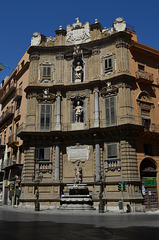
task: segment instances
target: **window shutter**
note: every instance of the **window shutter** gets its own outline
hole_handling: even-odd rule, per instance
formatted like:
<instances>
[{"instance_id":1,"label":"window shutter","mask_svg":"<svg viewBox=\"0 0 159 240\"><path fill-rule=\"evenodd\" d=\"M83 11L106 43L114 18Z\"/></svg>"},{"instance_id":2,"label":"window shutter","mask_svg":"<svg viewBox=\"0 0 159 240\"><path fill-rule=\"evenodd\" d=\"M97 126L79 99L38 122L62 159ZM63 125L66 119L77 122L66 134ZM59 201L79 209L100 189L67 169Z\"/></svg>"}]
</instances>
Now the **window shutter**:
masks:
<instances>
[{"instance_id":1,"label":"window shutter","mask_svg":"<svg viewBox=\"0 0 159 240\"><path fill-rule=\"evenodd\" d=\"M109 104L110 106L109 102L109 98L107 98L105 99L106 113L106 124L109 125L110 125L110 115Z\"/></svg>"},{"instance_id":2,"label":"window shutter","mask_svg":"<svg viewBox=\"0 0 159 240\"><path fill-rule=\"evenodd\" d=\"M50 159L50 148L44 148L44 160L45 160L49 161Z\"/></svg>"},{"instance_id":3,"label":"window shutter","mask_svg":"<svg viewBox=\"0 0 159 240\"><path fill-rule=\"evenodd\" d=\"M40 118L40 129L43 130L49 130L51 126L51 105L45 104L47 105L41 105Z\"/></svg>"},{"instance_id":4,"label":"window shutter","mask_svg":"<svg viewBox=\"0 0 159 240\"><path fill-rule=\"evenodd\" d=\"M113 97L109 97L105 99L105 106L106 120L106 124L107 126L116 124L116 100L114 95Z\"/></svg>"},{"instance_id":5,"label":"window shutter","mask_svg":"<svg viewBox=\"0 0 159 240\"><path fill-rule=\"evenodd\" d=\"M50 78L51 74L51 68L49 67L47 67L47 76L49 76Z\"/></svg>"},{"instance_id":6,"label":"window shutter","mask_svg":"<svg viewBox=\"0 0 159 240\"><path fill-rule=\"evenodd\" d=\"M109 63L109 66L107 67L112 68L112 58L110 58L108 59Z\"/></svg>"},{"instance_id":7,"label":"window shutter","mask_svg":"<svg viewBox=\"0 0 159 240\"><path fill-rule=\"evenodd\" d=\"M35 148L34 152L34 156L35 160L39 160L39 148Z\"/></svg>"},{"instance_id":8,"label":"window shutter","mask_svg":"<svg viewBox=\"0 0 159 240\"><path fill-rule=\"evenodd\" d=\"M43 76L46 76L46 67L43 67Z\"/></svg>"},{"instance_id":9,"label":"window shutter","mask_svg":"<svg viewBox=\"0 0 159 240\"><path fill-rule=\"evenodd\" d=\"M108 144L107 147L107 158L117 158L117 144Z\"/></svg>"}]
</instances>

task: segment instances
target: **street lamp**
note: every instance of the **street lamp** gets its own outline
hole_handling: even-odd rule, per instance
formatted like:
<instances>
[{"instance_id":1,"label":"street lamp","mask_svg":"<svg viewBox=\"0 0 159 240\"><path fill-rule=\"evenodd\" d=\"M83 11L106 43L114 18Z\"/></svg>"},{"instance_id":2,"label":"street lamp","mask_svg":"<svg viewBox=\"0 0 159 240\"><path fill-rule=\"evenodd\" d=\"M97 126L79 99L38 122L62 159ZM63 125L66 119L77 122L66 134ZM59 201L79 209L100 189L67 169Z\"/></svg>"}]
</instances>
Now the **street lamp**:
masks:
<instances>
[{"instance_id":1,"label":"street lamp","mask_svg":"<svg viewBox=\"0 0 159 240\"><path fill-rule=\"evenodd\" d=\"M40 211L39 195L39 185L42 180L43 176L41 173L40 175L38 170L36 177L35 179L35 174L32 174L32 181L35 183L36 187L36 194L35 207L35 211Z\"/></svg>"},{"instance_id":2,"label":"street lamp","mask_svg":"<svg viewBox=\"0 0 159 240\"><path fill-rule=\"evenodd\" d=\"M99 200L99 213L104 213L104 209L103 196L103 180L101 175L100 177L100 181L99 179L100 187Z\"/></svg>"}]
</instances>

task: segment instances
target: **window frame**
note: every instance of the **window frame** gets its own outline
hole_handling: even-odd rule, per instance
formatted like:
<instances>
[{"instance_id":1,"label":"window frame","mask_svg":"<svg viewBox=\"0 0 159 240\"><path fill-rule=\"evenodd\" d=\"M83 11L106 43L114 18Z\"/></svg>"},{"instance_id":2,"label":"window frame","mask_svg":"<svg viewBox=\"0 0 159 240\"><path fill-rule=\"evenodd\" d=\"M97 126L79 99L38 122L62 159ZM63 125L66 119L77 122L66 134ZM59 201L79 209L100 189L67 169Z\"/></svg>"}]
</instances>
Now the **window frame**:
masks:
<instances>
[{"instance_id":1,"label":"window frame","mask_svg":"<svg viewBox=\"0 0 159 240\"><path fill-rule=\"evenodd\" d=\"M52 118L52 104L42 104L38 105L40 106L40 121L39 123L40 127L40 131L49 131L51 130L52 120L51 122ZM42 110L43 112L42 108L44 105L45 110L43 113ZM47 113L47 109L46 109L49 105L49 112ZM49 122L47 123L47 119L49 119L49 120ZM48 115L49 115L49 118L48 118L47 114ZM43 121L42 123L42 119L44 119ZM47 124L48 124L48 126L47 128ZM43 127L42 125L43 123Z\"/></svg>"},{"instance_id":2,"label":"window frame","mask_svg":"<svg viewBox=\"0 0 159 240\"><path fill-rule=\"evenodd\" d=\"M40 162L38 163L43 162L50 162L51 157L50 156L50 151L50 147L38 147L34 149L34 158L35 162ZM47 158L44 157L47 155L50 157Z\"/></svg>"},{"instance_id":3,"label":"window frame","mask_svg":"<svg viewBox=\"0 0 159 240\"><path fill-rule=\"evenodd\" d=\"M115 126L117 123L117 116L116 101L116 96L108 96L110 97L106 97L105 100L105 116L106 126ZM113 105L110 104L112 104L111 102L113 98ZM113 119L114 117L114 121Z\"/></svg>"},{"instance_id":4,"label":"window frame","mask_svg":"<svg viewBox=\"0 0 159 240\"><path fill-rule=\"evenodd\" d=\"M112 56L107 57L104 59L104 71L106 74L107 72L113 71L113 57ZM111 64L110 64L110 60L111 60ZM107 65L107 67L106 66ZM111 66L110 66L111 65Z\"/></svg>"}]
</instances>

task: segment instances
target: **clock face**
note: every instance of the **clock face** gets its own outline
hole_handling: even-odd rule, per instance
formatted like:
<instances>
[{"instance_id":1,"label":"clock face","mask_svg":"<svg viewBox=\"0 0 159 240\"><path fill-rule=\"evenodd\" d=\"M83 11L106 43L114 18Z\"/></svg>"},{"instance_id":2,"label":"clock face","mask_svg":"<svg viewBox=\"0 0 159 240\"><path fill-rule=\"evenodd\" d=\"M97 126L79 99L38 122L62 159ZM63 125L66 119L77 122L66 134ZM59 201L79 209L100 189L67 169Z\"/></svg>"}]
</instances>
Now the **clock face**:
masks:
<instances>
[{"instance_id":1,"label":"clock face","mask_svg":"<svg viewBox=\"0 0 159 240\"><path fill-rule=\"evenodd\" d=\"M32 38L31 41L31 46L38 46L41 42L41 35L38 33L34 33Z\"/></svg>"}]
</instances>

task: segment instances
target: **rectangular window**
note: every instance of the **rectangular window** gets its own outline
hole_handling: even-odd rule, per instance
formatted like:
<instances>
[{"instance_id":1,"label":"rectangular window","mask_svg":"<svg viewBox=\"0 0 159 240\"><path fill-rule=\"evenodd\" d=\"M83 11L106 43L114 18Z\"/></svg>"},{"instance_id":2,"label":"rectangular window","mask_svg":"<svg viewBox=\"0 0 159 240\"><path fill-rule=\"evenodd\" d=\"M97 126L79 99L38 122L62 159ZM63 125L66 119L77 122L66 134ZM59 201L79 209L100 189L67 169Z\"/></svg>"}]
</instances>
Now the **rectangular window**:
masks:
<instances>
[{"instance_id":1,"label":"rectangular window","mask_svg":"<svg viewBox=\"0 0 159 240\"><path fill-rule=\"evenodd\" d=\"M144 151L145 155L153 156L151 155L153 155L152 150L152 144L144 144Z\"/></svg>"},{"instance_id":2,"label":"rectangular window","mask_svg":"<svg viewBox=\"0 0 159 240\"><path fill-rule=\"evenodd\" d=\"M47 104L43 105L45 104L41 105L40 106L40 130L46 130L46 131L50 130L51 126L51 105Z\"/></svg>"},{"instance_id":3,"label":"rectangular window","mask_svg":"<svg viewBox=\"0 0 159 240\"><path fill-rule=\"evenodd\" d=\"M144 65L138 64L138 69L142 71L146 70L145 69Z\"/></svg>"},{"instance_id":4,"label":"rectangular window","mask_svg":"<svg viewBox=\"0 0 159 240\"><path fill-rule=\"evenodd\" d=\"M49 66L43 66L43 75L41 76L46 77L52 78L51 77L51 67Z\"/></svg>"},{"instance_id":5,"label":"rectangular window","mask_svg":"<svg viewBox=\"0 0 159 240\"><path fill-rule=\"evenodd\" d=\"M109 97L105 99L105 105L106 121L106 125L108 126L115 125L116 123L116 97L114 96L110 97Z\"/></svg>"},{"instance_id":6,"label":"rectangular window","mask_svg":"<svg viewBox=\"0 0 159 240\"><path fill-rule=\"evenodd\" d=\"M112 57L110 58L106 58L105 61L105 72L111 71L113 68L113 64Z\"/></svg>"},{"instance_id":7,"label":"rectangular window","mask_svg":"<svg viewBox=\"0 0 159 240\"><path fill-rule=\"evenodd\" d=\"M50 161L50 148L35 148L35 152L34 155L35 161Z\"/></svg>"},{"instance_id":8,"label":"rectangular window","mask_svg":"<svg viewBox=\"0 0 159 240\"><path fill-rule=\"evenodd\" d=\"M145 130L149 131L151 126L150 115L150 111L149 110L141 109L141 112L142 124L145 128Z\"/></svg>"},{"instance_id":9,"label":"rectangular window","mask_svg":"<svg viewBox=\"0 0 159 240\"><path fill-rule=\"evenodd\" d=\"M107 159L117 158L117 144L115 143L111 144L108 144L107 147Z\"/></svg>"}]
</instances>

